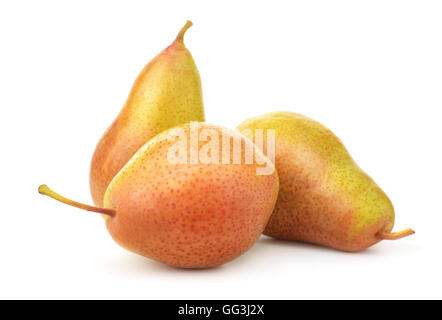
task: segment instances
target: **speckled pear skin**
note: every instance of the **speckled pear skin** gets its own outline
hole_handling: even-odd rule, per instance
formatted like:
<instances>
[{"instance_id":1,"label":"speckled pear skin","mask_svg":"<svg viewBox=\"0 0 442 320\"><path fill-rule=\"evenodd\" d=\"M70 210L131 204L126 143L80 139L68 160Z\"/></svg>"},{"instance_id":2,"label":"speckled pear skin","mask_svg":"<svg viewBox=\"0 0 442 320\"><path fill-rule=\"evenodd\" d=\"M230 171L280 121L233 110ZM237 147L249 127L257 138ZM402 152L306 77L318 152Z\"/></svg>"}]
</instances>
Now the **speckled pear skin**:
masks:
<instances>
[{"instance_id":1,"label":"speckled pear skin","mask_svg":"<svg viewBox=\"0 0 442 320\"><path fill-rule=\"evenodd\" d=\"M106 217L107 228L114 240L123 247L131 251L167 264L173 266L185 268L207 268L223 264L237 257L246 251L256 242L266 225L276 202L279 184L276 170L270 175L256 175L257 161L253 164L244 164L244 147L241 154L242 158L241 164L221 164L221 142L220 142L220 164L172 164L167 159L168 150L175 142L167 140L168 133L175 128L160 134L145 144L113 179L106 191L104 201L104 208L116 209L115 217ZM253 143L235 130L229 130L235 140L240 139L249 146ZM209 128L221 133L221 127L200 123L197 132ZM190 145L189 124L178 126L186 132L188 145ZM256 158L263 159L273 167L270 160L257 150ZM206 142L199 141L199 151ZM231 151L233 143L231 139Z\"/></svg>"},{"instance_id":2,"label":"speckled pear skin","mask_svg":"<svg viewBox=\"0 0 442 320\"><path fill-rule=\"evenodd\" d=\"M90 178L90 187L93 200L96 205L101 207L103 203L103 197L106 189L111 180L138 149L146 142L159 133L174 126L191 121L204 121L204 113L200 75L190 52L186 49L183 39L184 33L191 25L190 20L182 29L173 43L146 65L137 78L132 88L126 103L116 119L103 135L96 148L91 161Z\"/></svg>"},{"instance_id":3,"label":"speckled pear skin","mask_svg":"<svg viewBox=\"0 0 442 320\"><path fill-rule=\"evenodd\" d=\"M275 112L249 119L238 126L238 130L245 133L244 129L276 129L276 151L275 164L280 180L280 191L274 211L264 232L268 236L284 239L297 240L319 244L350 252L361 251L381 241L376 235L379 231L390 232L393 228L395 216L391 201L369 176L358 167L340 140L329 130L319 123L299 114L288 112ZM254 137L249 135L250 140Z\"/></svg>"}]
</instances>

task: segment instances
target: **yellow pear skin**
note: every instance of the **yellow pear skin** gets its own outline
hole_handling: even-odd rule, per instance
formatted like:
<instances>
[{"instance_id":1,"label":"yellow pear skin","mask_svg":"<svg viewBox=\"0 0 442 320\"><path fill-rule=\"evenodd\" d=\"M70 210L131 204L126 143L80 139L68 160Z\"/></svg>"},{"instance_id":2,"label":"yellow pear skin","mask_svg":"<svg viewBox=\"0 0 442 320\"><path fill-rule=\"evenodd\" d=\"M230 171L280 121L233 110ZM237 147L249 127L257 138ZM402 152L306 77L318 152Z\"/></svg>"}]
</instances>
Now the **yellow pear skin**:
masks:
<instances>
[{"instance_id":1,"label":"yellow pear skin","mask_svg":"<svg viewBox=\"0 0 442 320\"><path fill-rule=\"evenodd\" d=\"M253 140L255 129L263 129L265 134L267 129L274 129L276 137L276 149L275 166L278 172L280 183L280 189L276 206L264 232L268 236L283 239L296 240L318 244L349 252L361 251L384 239L395 240L415 233L410 229L395 233L390 233L394 225L395 215L392 203L387 196L370 177L358 167L340 140L328 129L319 123L299 114L288 112L275 112L249 119L238 126L238 130Z\"/></svg>"},{"instance_id":2,"label":"yellow pear skin","mask_svg":"<svg viewBox=\"0 0 442 320\"><path fill-rule=\"evenodd\" d=\"M91 163L90 176L90 184L91 194L95 205L102 207L104 194L110 182L113 178L132 156L143 144L161 132L174 126L192 121L205 121L204 113L200 75L191 54L185 46L183 39L185 31L193 24L188 21L171 45L164 50L146 65L137 78L126 102L118 116L104 134L96 147Z\"/></svg>"}]
</instances>

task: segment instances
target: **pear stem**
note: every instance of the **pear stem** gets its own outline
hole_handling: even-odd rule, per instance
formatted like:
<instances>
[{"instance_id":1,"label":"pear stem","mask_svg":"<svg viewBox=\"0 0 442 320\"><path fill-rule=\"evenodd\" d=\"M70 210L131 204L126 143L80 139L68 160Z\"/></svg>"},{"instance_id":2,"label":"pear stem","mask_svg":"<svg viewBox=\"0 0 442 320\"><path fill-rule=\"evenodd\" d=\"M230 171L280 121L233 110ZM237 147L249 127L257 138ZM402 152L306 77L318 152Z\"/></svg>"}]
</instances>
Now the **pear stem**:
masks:
<instances>
[{"instance_id":1,"label":"pear stem","mask_svg":"<svg viewBox=\"0 0 442 320\"><path fill-rule=\"evenodd\" d=\"M49 188L47 185L43 184L38 188L38 192L41 194L45 195L63 203L67 204L74 207L93 212L95 212L107 215L111 217L113 217L116 215L116 211L111 209L101 208L91 206L71 200L64 197L58 194Z\"/></svg>"},{"instance_id":2,"label":"pear stem","mask_svg":"<svg viewBox=\"0 0 442 320\"><path fill-rule=\"evenodd\" d=\"M386 240L396 240L415 234L415 231L411 229L407 229L399 232L392 233L381 231L379 231L376 235L379 239Z\"/></svg>"},{"instance_id":3,"label":"pear stem","mask_svg":"<svg viewBox=\"0 0 442 320\"><path fill-rule=\"evenodd\" d=\"M176 38L176 40L181 41L185 40L184 39L184 35L185 33L193 24L189 19L179 32Z\"/></svg>"}]
</instances>

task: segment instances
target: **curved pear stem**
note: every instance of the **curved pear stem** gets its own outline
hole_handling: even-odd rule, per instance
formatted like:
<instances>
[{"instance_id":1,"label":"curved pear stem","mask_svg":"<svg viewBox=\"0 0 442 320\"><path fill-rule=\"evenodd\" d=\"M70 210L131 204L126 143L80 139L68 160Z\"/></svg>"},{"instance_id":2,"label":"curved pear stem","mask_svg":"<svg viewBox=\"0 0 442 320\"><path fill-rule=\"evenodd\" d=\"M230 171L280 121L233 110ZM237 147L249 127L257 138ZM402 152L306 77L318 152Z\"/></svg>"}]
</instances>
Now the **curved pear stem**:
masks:
<instances>
[{"instance_id":1,"label":"curved pear stem","mask_svg":"<svg viewBox=\"0 0 442 320\"><path fill-rule=\"evenodd\" d=\"M179 32L176 38L177 41L183 41L185 32L190 28L193 24L189 19Z\"/></svg>"},{"instance_id":2,"label":"curved pear stem","mask_svg":"<svg viewBox=\"0 0 442 320\"><path fill-rule=\"evenodd\" d=\"M47 185L43 184L38 188L38 192L41 194L45 195L63 203L67 204L74 207L93 212L95 212L107 215L111 217L113 217L116 215L116 211L111 209L101 208L91 206L71 200L64 197L58 194L49 188Z\"/></svg>"},{"instance_id":3,"label":"curved pear stem","mask_svg":"<svg viewBox=\"0 0 442 320\"><path fill-rule=\"evenodd\" d=\"M415 234L415 231L411 229L407 229L399 232L391 233L380 231L375 235L380 239L385 240L396 240Z\"/></svg>"}]
</instances>

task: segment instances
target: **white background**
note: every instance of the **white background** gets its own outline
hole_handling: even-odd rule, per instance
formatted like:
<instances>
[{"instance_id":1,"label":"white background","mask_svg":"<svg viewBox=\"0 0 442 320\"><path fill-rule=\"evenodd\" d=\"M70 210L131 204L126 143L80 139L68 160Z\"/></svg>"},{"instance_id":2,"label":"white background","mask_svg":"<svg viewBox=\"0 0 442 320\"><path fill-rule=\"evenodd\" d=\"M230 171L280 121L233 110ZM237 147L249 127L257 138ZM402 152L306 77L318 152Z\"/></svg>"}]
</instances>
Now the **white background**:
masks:
<instances>
[{"instance_id":1,"label":"white background","mask_svg":"<svg viewBox=\"0 0 442 320\"><path fill-rule=\"evenodd\" d=\"M0 235L0 298L144 298L148 299L225 298L261 299L330 298L442 298L441 172L442 64L442 3L438 1L385 1L219 1L155 1L2 1L0 5L1 206ZM394 203L397 215L395 230L413 227L417 235L395 242L383 242L359 254L350 254L312 245L279 241L264 237L247 253L230 263L210 270L182 270L169 267L123 250L112 241L100 216L63 205L37 194L38 185L45 182L59 192L76 200L91 203L88 181L90 159L98 139L119 112L138 73L145 64L172 41L187 18L195 23L186 35L186 42L201 72L207 121L232 128L249 117L273 111L286 110L302 113L323 123L341 138L359 165L377 181Z\"/></svg>"}]
</instances>

